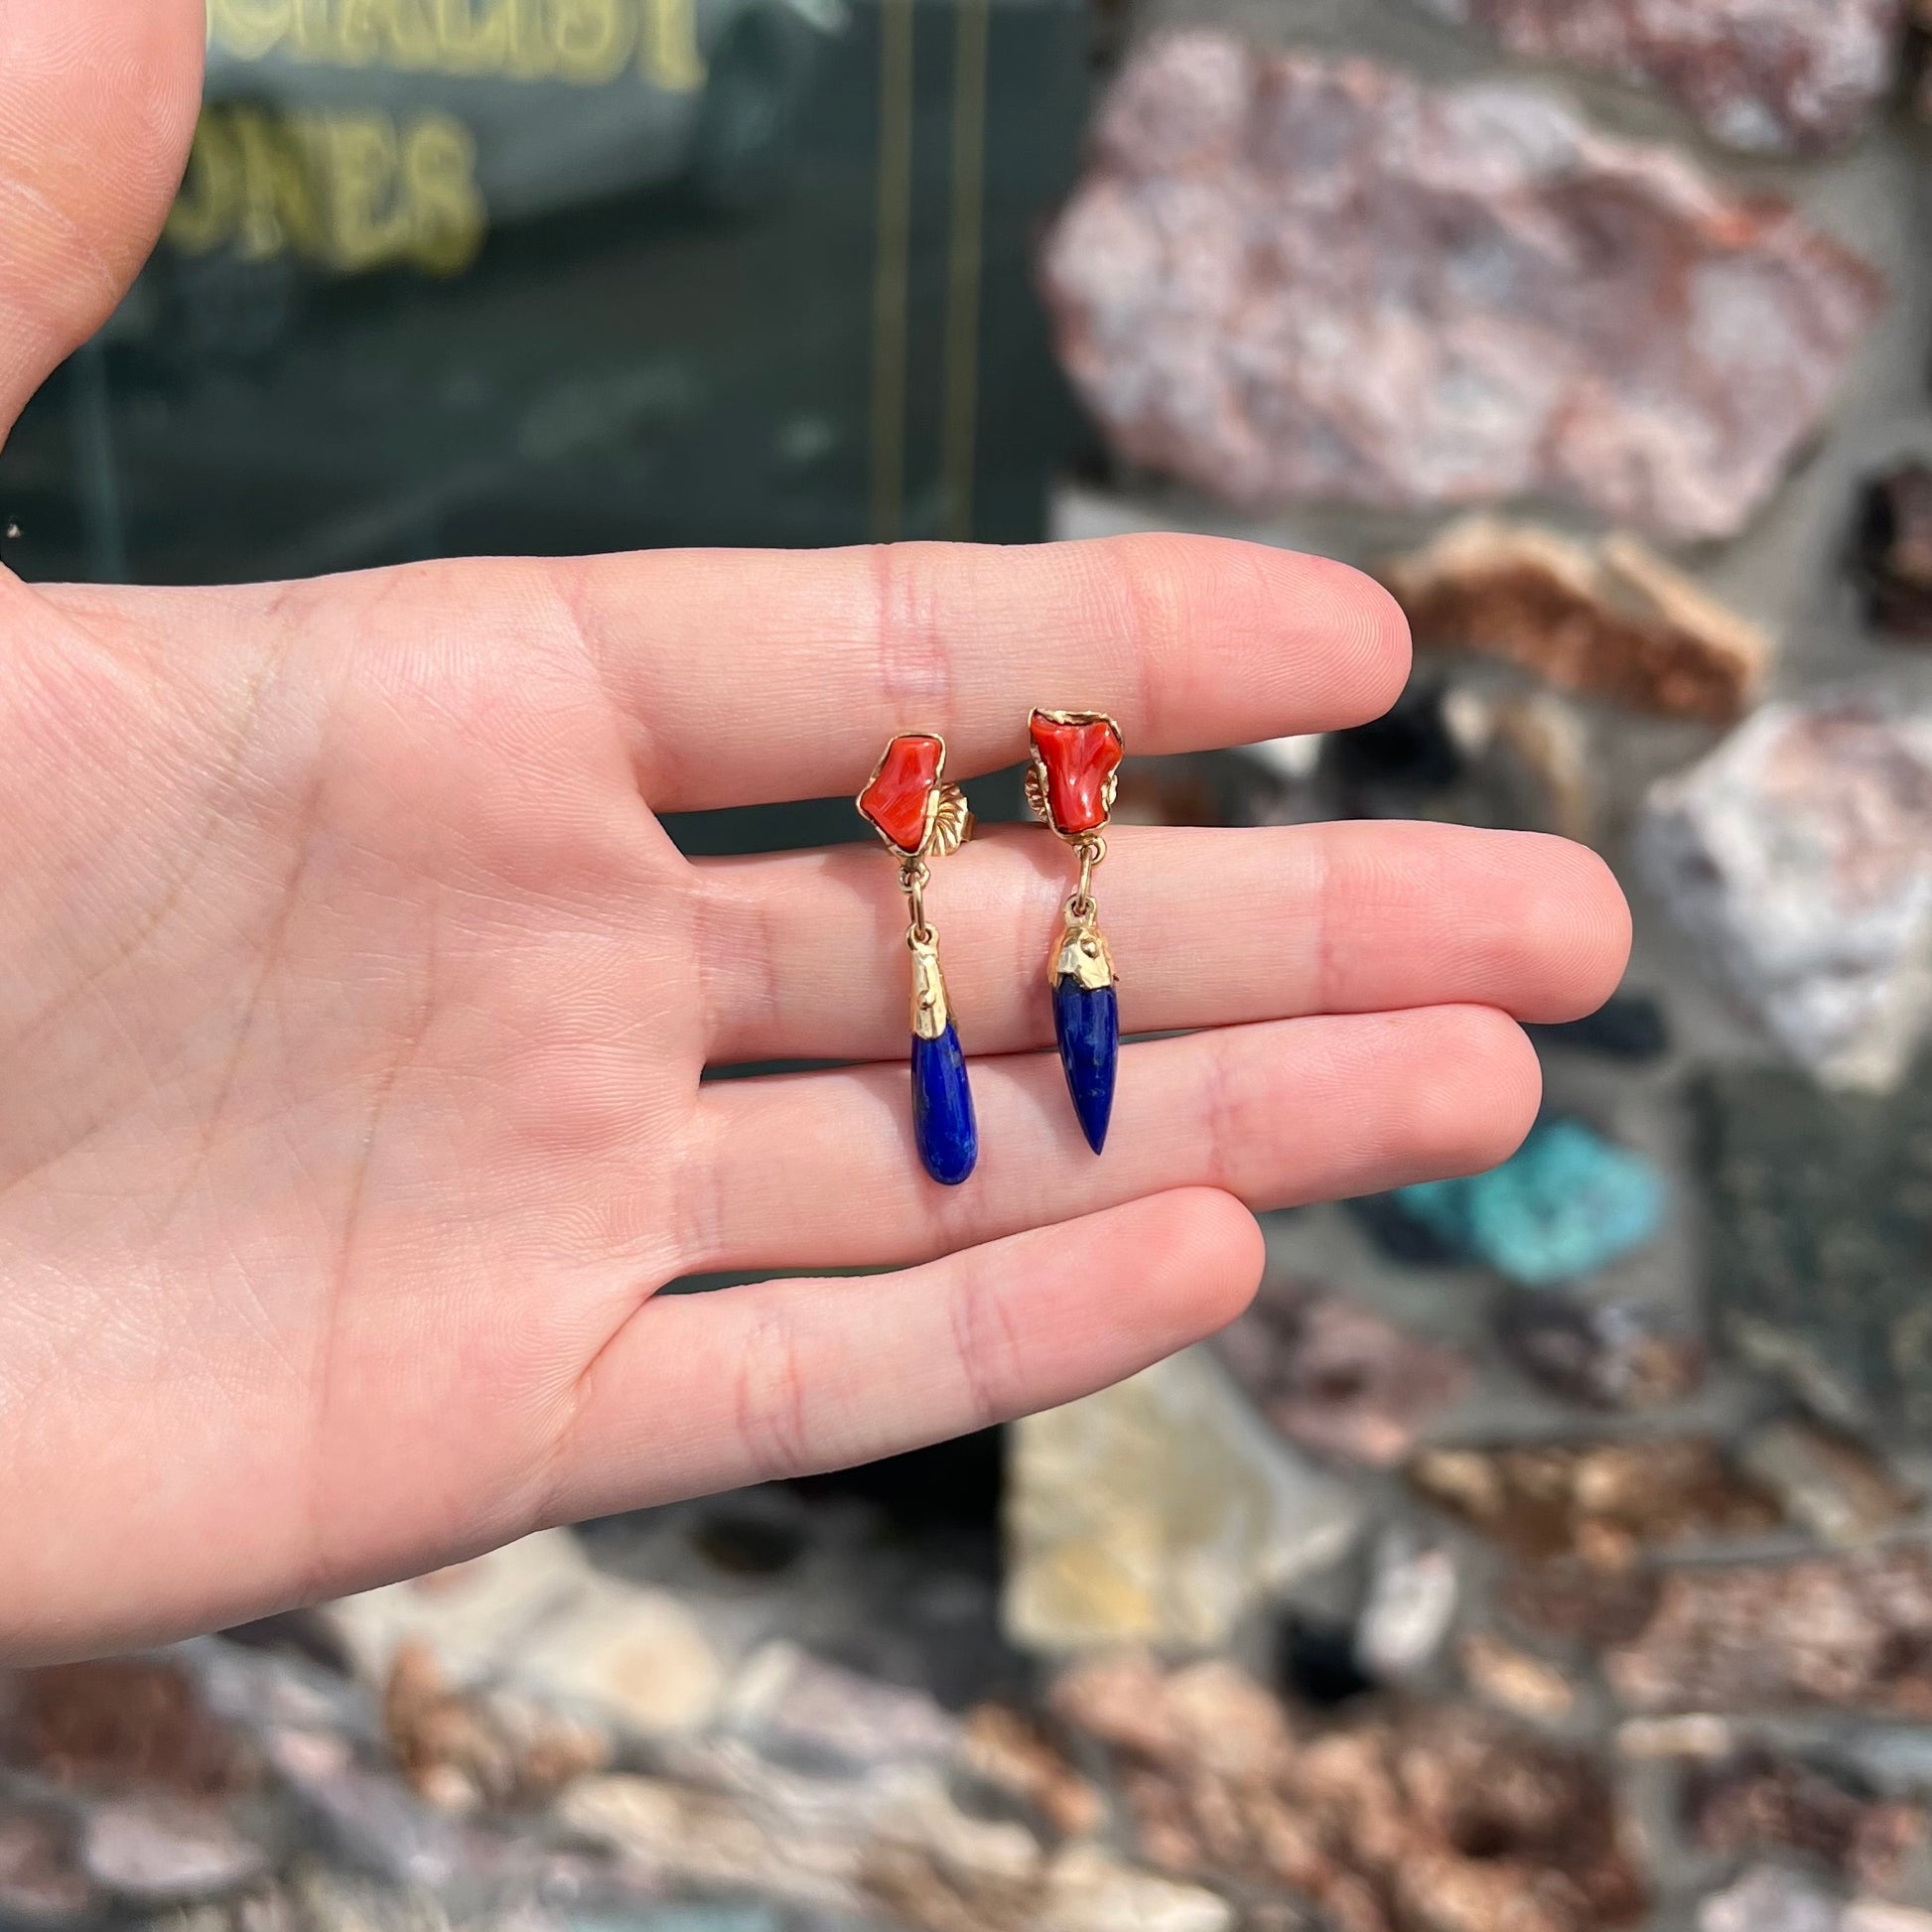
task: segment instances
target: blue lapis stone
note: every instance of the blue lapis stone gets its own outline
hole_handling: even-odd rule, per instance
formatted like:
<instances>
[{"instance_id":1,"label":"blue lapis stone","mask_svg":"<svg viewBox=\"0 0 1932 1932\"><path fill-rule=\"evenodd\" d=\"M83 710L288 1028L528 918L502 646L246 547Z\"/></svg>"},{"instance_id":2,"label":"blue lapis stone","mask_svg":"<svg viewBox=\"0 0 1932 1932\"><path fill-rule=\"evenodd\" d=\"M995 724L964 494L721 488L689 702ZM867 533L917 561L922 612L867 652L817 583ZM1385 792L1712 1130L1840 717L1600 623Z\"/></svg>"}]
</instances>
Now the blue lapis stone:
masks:
<instances>
[{"instance_id":1,"label":"blue lapis stone","mask_svg":"<svg viewBox=\"0 0 1932 1932\"><path fill-rule=\"evenodd\" d=\"M1088 989L1067 977L1052 989L1058 1049L1076 1114L1089 1145L1097 1155L1104 1149L1114 1100L1119 1047L1118 994L1112 986Z\"/></svg>"},{"instance_id":2,"label":"blue lapis stone","mask_svg":"<svg viewBox=\"0 0 1932 1932\"><path fill-rule=\"evenodd\" d=\"M966 1063L955 1027L949 1023L937 1038L912 1037L911 1065L914 1133L920 1158L932 1179L948 1186L963 1183L975 1170L978 1151L977 1128Z\"/></svg>"}]
</instances>

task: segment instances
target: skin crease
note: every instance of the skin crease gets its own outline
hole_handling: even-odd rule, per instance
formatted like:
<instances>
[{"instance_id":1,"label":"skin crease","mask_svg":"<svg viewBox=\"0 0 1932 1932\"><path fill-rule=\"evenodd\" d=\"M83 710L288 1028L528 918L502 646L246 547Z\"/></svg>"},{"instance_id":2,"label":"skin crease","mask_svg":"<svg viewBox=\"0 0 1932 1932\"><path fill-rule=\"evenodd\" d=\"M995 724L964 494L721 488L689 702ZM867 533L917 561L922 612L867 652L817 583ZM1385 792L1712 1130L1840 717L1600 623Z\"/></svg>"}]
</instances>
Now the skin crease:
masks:
<instances>
[{"instance_id":1,"label":"skin crease","mask_svg":"<svg viewBox=\"0 0 1932 1932\"><path fill-rule=\"evenodd\" d=\"M956 777L1016 760L1032 705L1111 711L1136 751L1175 751L1348 725L1381 712L1407 676L1407 636L1385 596L1338 566L1231 543L1157 537L1024 551L948 548L437 564L322 582L200 592L29 587L0 570L0 1658L68 1657L185 1632L429 1569L549 1523L893 1451L1092 1391L1226 1323L1250 1299L1263 1261L1252 1209L1478 1168L1508 1155L1535 1114L1538 1069L1516 1022L1582 1015L1616 985L1629 939L1622 897L1593 856L1545 838L1386 824L1227 833L1120 830L1100 885L1129 1029L1193 1031L1125 1049L1108 1156L1087 1153L1059 1084L1041 966L1068 879L1045 833L1000 833L941 864L930 897L976 1080L984 1162L957 1193L919 1176L905 1120L903 916L888 856L865 849L690 866L652 811L857 790L895 729L943 731ZM107 313L158 231L193 130L202 0L0 0L0 423ZM663 1283L700 1268L870 1266L903 1271L653 1300ZM700 1086L705 1067L766 1054L857 1061L834 1072Z\"/></svg>"}]
</instances>

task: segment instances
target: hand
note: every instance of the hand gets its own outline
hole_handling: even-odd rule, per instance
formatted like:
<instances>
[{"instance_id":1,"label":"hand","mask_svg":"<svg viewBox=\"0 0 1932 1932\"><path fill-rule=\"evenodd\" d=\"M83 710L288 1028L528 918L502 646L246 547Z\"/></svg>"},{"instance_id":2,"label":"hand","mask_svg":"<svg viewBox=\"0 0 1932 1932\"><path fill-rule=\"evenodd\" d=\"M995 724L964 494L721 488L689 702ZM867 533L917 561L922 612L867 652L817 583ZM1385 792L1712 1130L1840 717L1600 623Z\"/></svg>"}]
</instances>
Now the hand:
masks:
<instances>
[{"instance_id":1,"label":"hand","mask_svg":"<svg viewBox=\"0 0 1932 1932\"><path fill-rule=\"evenodd\" d=\"M1104 876L1104 907L1136 1029L1194 1032L1126 1049L1108 1155L1089 1155L1062 1092L1040 970L1068 879L1065 853L1042 832L996 833L938 867L932 897L976 1082L984 1160L956 1193L923 1178L908 1136L902 900L878 847L690 865L651 813L856 790L893 730L941 729L962 777L1015 760L1032 703L1108 708L1140 752L1171 752L1351 725L1386 708L1407 675L1404 626L1384 595L1340 566L1228 543L1155 537L1026 552L953 548L439 564L307 584L187 593L28 587L0 571L0 1655L49 1656L150 1639L425 1570L545 1524L895 1451L1083 1394L1218 1327L1245 1306L1262 1266L1254 1209L1480 1168L1509 1154L1538 1106L1538 1066L1515 1021L1581 1015L1617 982L1628 942L1624 903L1596 858L1544 838L1383 824L1235 832L1119 831ZM159 226L195 116L203 0L0 0L0 424L112 305ZM652 1299L689 1271L885 1265L904 1272ZM705 1067L775 1057L855 1061L848 1069L700 1086Z\"/></svg>"}]
</instances>

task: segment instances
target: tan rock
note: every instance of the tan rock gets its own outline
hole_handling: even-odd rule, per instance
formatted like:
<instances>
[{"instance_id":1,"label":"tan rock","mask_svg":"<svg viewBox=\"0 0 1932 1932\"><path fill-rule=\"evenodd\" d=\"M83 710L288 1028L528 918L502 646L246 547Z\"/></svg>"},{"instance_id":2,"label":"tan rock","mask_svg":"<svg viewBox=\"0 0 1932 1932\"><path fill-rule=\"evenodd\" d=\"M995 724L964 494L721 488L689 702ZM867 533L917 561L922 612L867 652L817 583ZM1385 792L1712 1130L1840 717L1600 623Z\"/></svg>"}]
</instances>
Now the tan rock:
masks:
<instances>
[{"instance_id":1,"label":"tan rock","mask_svg":"<svg viewBox=\"0 0 1932 1932\"><path fill-rule=\"evenodd\" d=\"M1603 1670L1624 1704L1640 1712L1728 1711L1811 1705L1879 1713L1916 1722L1932 1719L1932 1554L1920 1547L1900 1547L1788 1564L1703 1567L1674 1571L1661 1581L1654 1610L1640 1634L1606 1654Z\"/></svg>"},{"instance_id":2,"label":"tan rock","mask_svg":"<svg viewBox=\"0 0 1932 1932\"><path fill-rule=\"evenodd\" d=\"M545 1801L573 1779L605 1768L611 1756L610 1740L601 1729L551 1712L527 1700L482 1689L452 1689L427 1647L412 1638L395 1651L383 1697L384 1728L396 1763L419 1796L444 1811L461 1814L494 1806Z\"/></svg>"},{"instance_id":3,"label":"tan rock","mask_svg":"<svg viewBox=\"0 0 1932 1932\"><path fill-rule=\"evenodd\" d=\"M1576 1689L1559 1669L1485 1631L1468 1634L1458 1647L1458 1659L1465 1679L1476 1695L1511 1714L1545 1725L1559 1724L1571 1715L1576 1703Z\"/></svg>"},{"instance_id":4,"label":"tan rock","mask_svg":"<svg viewBox=\"0 0 1932 1932\"><path fill-rule=\"evenodd\" d=\"M843 1832L811 1829L797 1820L763 1814L735 1796L650 1777L612 1775L582 1780L564 1793L553 1814L565 1831L619 1854L639 1882L759 1891L788 1902L854 1912L860 1908L861 1844Z\"/></svg>"},{"instance_id":5,"label":"tan rock","mask_svg":"<svg viewBox=\"0 0 1932 1932\"><path fill-rule=\"evenodd\" d=\"M1628 1720L1617 1727L1614 1743L1620 1756L1643 1762L1699 1761L1725 1757L1735 1748L1736 1734L1729 1721L1707 1714L1692 1714L1679 1717Z\"/></svg>"},{"instance_id":6,"label":"tan rock","mask_svg":"<svg viewBox=\"0 0 1932 1932\"><path fill-rule=\"evenodd\" d=\"M1644 1892L1612 1786L1594 1759L1466 1705L1416 1706L1320 1731L1303 1732L1273 1694L1226 1663L1168 1671L1145 1656L1124 1655L1078 1665L1060 1678L1050 1697L1056 1716L1107 1750L1145 1857L1174 1876L1311 1899L1324 1922L1354 1932L1595 1932L1638 1917Z\"/></svg>"},{"instance_id":7,"label":"tan rock","mask_svg":"<svg viewBox=\"0 0 1932 1932\"><path fill-rule=\"evenodd\" d=\"M1360 1507L1346 1487L1301 1461L1261 1423L1209 1353L1196 1349L1173 1358L1111 1390L1020 1424L1014 1429L1007 1522L1010 1569L1004 1610L1008 1632L1023 1647L1058 1653L1133 1643L1201 1650L1224 1647L1243 1618L1297 1578L1338 1560L1357 1534Z\"/></svg>"},{"instance_id":8,"label":"tan rock","mask_svg":"<svg viewBox=\"0 0 1932 1932\"><path fill-rule=\"evenodd\" d=\"M1227 1932L1234 1922L1234 1911L1225 1899L1199 1887L1180 1884L1123 1864L1096 1846L1070 1847L1054 1861L1047 1874L1045 1893L1034 1923L1037 1932Z\"/></svg>"},{"instance_id":9,"label":"tan rock","mask_svg":"<svg viewBox=\"0 0 1932 1932\"><path fill-rule=\"evenodd\" d=\"M731 1686L721 1715L733 1725L758 1737L763 1745L861 1769L883 1764L942 1759L954 1749L960 1729L956 1721L925 1693L880 1682L821 1660L799 1646L782 1640L765 1645L750 1659Z\"/></svg>"},{"instance_id":10,"label":"tan rock","mask_svg":"<svg viewBox=\"0 0 1932 1932\"><path fill-rule=\"evenodd\" d=\"M1769 1424L1744 1441L1737 1450L1738 1467L1778 1500L1786 1515L1824 1542L1845 1546L1868 1542L1907 1515L1917 1499L1863 1444L1805 1421L1789 1419Z\"/></svg>"},{"instance_id":11,"label":"tan rock","mask_svg":"<svg viewBox=\"0 0 1932 1932\"><path fill-rule=\"evenodd\" d=\"M406 1644L419 1645L445 1684L459 1691L484 1685L601 1715L623 1728L652 1737L699 1727L716 1713L727 1682L727 1668L696 1613L670 1592L637 1587L595 1570L571 1531L544 1532L454 1569L339 1601L327 1614L365 1677L378 1686L387 1683L398 1651Z\"/></svg>"},{"instance_id":12,"label":"tan rock","mask_svg":"<svg viewBox=\"0 0 1932 1932\"><path fill-rule=\"evenodd\" d=\"M530 1631L580 1593L592 1570L573 1531L558 1528L526 1538L472 1561L415 1580L344 1598L326 1607L328 1623L369 1683L385 1683L397 1647L411 1638L427 1645L444 1674L455 1683L473 1682L501 1669Z\"/></svg>"},{"instance_id":13,"label":"tan rock","mask_svg":"<svg viewBox=\"0 0 1932 1932\"><path fill-rule=\"evenodd\" d=\"M1626 1569L1643 1551L1700 1535L1749 1536L1777 1528L1780 1518L1770 1495L1733 1472L1715 1444L1699 1438L1662 1438L1596 1445L1531 1445L1428 1450L1415 1458L1409 1471L1415 1487L1429 1500L1459 1515L1519 1554L1535 1559L1579 1558L1595 1569Z\"/></svg>"},{"instance_id":14,"label":"tan rock","mask_svg":"<svg viewBox=\"0 0 1932 1932\"><path fill-rule=\"evenodd\" d=\"M1849 1904L1840 1919L1837 1932L1932 1932L1932 1913L1873 1899L1861 1899Z\"/></svg>"},{"instance_id":15,"label":"tan rock","mask_svg":"<svg viewBox=\"0 0 1932 1932\"><path fill-rule=\"evenodd\" d=\"M1026 1715L1005 1706L986 1705L969 1714L961 1733L960 1762L967 1773L1031 1807L1060 1836L1082 1838L1098 1830L1105 1818L1105 1802L1097 1788L1081 1775Z\"/></svg>"},{"instance_id":16,"label":"tan rock","mask_svg":"<svg viewBox=\"0 0 1932 1932\"><path fill-rule=\"evenodd\" d=\"M1607 698L1642 711L1719 723L1734 722L1748 708L1761 686L1771 653L1768 637L1631 537L1620 534L1590 546L1540 527L1478 515L1459 520L1424 548L1388 565L1385 578L1407 613L1419 647L1459 649L1496 656L1537 674L1561 690Z\"/></svg>"}]
</instances>

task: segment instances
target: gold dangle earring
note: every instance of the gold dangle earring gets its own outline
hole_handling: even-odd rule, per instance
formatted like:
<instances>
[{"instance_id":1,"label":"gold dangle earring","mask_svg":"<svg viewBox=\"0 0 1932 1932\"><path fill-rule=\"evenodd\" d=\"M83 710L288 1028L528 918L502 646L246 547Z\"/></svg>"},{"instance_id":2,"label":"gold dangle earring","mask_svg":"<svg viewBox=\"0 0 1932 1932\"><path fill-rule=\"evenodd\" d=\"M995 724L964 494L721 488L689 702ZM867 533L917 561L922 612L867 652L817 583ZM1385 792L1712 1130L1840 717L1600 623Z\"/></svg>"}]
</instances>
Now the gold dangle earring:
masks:
<instances>
[{"instance_id":1,"label":"gold dangle earring","mask_svg":"<svg viewBox=\"0 0 1932 1932\"><path fill-rule=\"evenodd\" d=\"M973 1173L978 1155L977 1128L966 1063L949 1007L936 933L925 912L924 892L930 881L929 860L952 853L972 835L974 820L960 787L944 782L945 745L936 734L904 733L894 737L857 801L858 808L899 862L899 885L906 897L909 917L905 942L912 959L911 1041L912 1108L916 1147L928 1175L944 1185L959 1185Z\"/></svg>"},{"instance_id":2,"label":"gold dangle earring","mask_svg":"<svg viewBox=\"0 0 1932 1932\"><path fill-rule=\"evenodd\" d=\"M1108 943L1099 928L1092 889L1094 872L1107 854L1105 836L1116 795L1125 743L1119 725L1104 713L1034 710L1030 720L1031 760L1026 792L1033 812L1078 854L1078 887L1065 903L1062 928L1048 967L1058 1049L1073 1105L1085 1138L1097 1156L1105 1146L1113 1107L1119 1055L1118 984Z\"/></svg>"}]
</instances>

